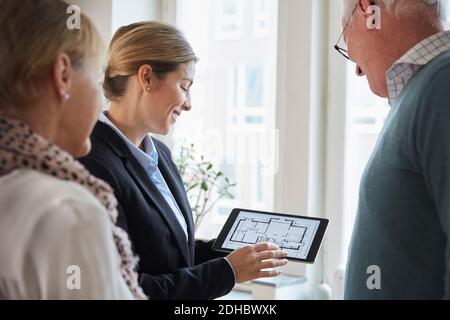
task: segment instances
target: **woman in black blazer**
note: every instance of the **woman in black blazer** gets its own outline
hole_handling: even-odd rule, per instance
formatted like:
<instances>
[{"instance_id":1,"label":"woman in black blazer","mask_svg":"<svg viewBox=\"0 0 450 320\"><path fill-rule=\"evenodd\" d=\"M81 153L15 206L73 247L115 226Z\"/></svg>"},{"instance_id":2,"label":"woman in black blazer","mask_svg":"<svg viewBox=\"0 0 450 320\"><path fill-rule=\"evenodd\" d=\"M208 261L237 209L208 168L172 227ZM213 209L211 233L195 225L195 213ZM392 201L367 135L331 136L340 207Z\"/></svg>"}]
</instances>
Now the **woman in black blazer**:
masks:
<instances>
[{"instance_id":1,"label":"woman in black blazer","mask_svg":"<svg viewBox=\"0 0 450 320\"><path fill-rule=\"evenodd\" d=\"M161 23L143 22L120 28L114 36L109 49L109 59L104 82L104 91L111 104L109 111L101 115L92 135L92 152L82 162L93 174L111 184L119 202L118 209L119 213L118 224L130 234L135 253L140 257L139 271L140 283L145 293L152 299L214 299L226 294L238 283L262 277L276 276L280 272L264 270L287 264L286 253L273 244L262 244L243 248L235 251L226 257L212 250L212 242L195 241L192 214L181 178L172 160L169 149L161 142L150 137L148 133L167 134L181 112L191 110L189 90L193 82L197 58L189 44L177 29Z\"/></svg>"}]
</instances>

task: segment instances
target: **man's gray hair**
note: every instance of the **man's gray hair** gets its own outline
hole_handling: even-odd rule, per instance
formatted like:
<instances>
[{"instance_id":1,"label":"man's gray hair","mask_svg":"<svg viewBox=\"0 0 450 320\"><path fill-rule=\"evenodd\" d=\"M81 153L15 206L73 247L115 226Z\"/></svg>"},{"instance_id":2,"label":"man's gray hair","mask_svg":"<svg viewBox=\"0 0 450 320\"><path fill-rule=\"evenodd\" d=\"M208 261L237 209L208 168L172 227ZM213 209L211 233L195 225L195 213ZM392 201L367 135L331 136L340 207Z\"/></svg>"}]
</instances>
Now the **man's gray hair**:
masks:
<instances>
[{"instance_id":1,"label":"man's gray hair","mask_svg":"<svg viewBox=\"0 0 450 320\"><path fill-rule=\"evenodd\" d=\"M375 0L374 3L376 4L383 5L389 11L398 16L399 15L406 14L412 10L419 11L423 12L425 10L431 13L433 13L444 22L447 20L447 0ZM352 12L356 5L358 0L343 0L343 10L344 8L343 16L349 18Z\"/></svg>"}]
</instances>

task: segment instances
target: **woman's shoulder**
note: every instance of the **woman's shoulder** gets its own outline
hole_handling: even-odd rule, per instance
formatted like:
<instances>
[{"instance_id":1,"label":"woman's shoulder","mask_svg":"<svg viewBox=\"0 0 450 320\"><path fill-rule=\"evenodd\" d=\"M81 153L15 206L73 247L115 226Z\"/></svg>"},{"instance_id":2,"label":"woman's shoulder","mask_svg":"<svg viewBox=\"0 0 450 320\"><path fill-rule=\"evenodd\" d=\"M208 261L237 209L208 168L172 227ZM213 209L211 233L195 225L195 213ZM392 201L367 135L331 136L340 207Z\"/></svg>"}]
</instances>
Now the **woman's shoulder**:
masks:
<instances>
[{"instance_id":1,"label":"woman's shoulder","mask_svg":"<svg viewBox=\"0 0 450 320\"><path fill-rule=\"evenodd\" d=\"M86 193L90 194L88 190L77 183L70 181L60 179L47 174L42 173L38 171L27 169L21 169L11 172L11 173L0 178L0 190L5 191L12 188L19 188L22 190L21 195L25 192L34 192L38 194L42 194L51 191L54 196L63 196L61 195L70 196L68 195L85 197Z\"/></svg>"},{"instance_id":2,"label":"woman's shoulder","mask_svg":"<svg viewBox=\"0 0 450 320\"><path fill-rule=\"evenodd\" d=\"M66 267L72 264L79 265L85 274L91 274L111 263L111 273L118 264L117 255L111 236L111 226L106 210L88 190L78 184L61 180L31 170L18 170L0 179L0 257L0 296L5 295L11 298L42 299L58 297L75 298L95 296L102 288L107 287L104 283L95 285L86 284L82 292L65 291ZM60 277L46 273L47 269L61 267L59 271ZM45 283L46 287L42 288L40 283ZM110 259L102 265L104 259ZM23 272L27 267L30 272ZM37 274L38 278L32 277ZM96 280L91 278L90 282Z\"/></svg>"},{"instance_id":3,"label":"woman's shoulder","mask_svg":"<svg viewBox=\"0 0 450 320\"><path fill-rule=\"evenodd\" d=\"M98 121L92 133L91 138L92 148L89 154L83 158L105 159L112 160L119 159L125 156L129 153L128 148L126 143L118 132L107 124L100 121Z\"/></svg>"},{"instance_id":4,"label":"woman's shoulder","mask_svg":"<svg viewBox=\"0 0 450 320\"><path fill-rule=\"evenodd\" d=\"M16 214L14 215L34 213L30 217L38 218L41 213L48 212L64 205L69 206L88 207L97 211L102 211L102 206L92 194L86 189L77 183L63 180L32 170L17 170L9 174L0 178L0 211L4 213L10 212Z\"/></svg>"}]
</instances>

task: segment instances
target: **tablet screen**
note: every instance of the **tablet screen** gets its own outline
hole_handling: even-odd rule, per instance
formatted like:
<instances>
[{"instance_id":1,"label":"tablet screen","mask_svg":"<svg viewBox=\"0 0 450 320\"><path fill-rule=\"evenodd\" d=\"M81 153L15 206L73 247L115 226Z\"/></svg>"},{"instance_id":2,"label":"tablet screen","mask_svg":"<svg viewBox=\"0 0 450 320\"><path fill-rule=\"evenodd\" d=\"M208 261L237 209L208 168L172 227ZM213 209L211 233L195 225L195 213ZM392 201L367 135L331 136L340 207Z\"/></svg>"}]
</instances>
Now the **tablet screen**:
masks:
<instances>
[{"instance_id":1,"label":"tablet screen","mask_svg":"<svg viewBox=\"0 0 450 320\"><path fill-rule=\"evenodd\" d=\"M251 245L263 242L268 242L277 244L281 248L289 253L288 258L306 260L309 254L317 232L322 221L313 219L284 215L244 211L240 211L235 219L224 240L221 246L222 249L234 250L247 245Z\"/></svg>"}]
</instances>

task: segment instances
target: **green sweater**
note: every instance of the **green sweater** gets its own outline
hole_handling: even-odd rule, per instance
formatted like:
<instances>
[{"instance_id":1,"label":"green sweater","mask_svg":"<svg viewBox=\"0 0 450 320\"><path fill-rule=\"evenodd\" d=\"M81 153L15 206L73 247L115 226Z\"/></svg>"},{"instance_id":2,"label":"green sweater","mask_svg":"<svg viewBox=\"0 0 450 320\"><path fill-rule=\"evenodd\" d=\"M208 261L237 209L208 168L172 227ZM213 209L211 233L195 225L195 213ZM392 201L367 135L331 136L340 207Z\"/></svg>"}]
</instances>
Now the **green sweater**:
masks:
<instances>
[{"instance_id":1,"label":"green sweater","mask_svg":"<svg viewBox=\"0 0 450 320\"><path fill-rule=\"evenodd\" d=\"M371 158L362 177L358 212L350 247L347 269L345 295L345 299L450 299L450 84L450 50L435 59L417 73L408 83L392 108ZM381 289L374 288L367 283L374 285L377 274L370 266L379 266Z\"/></svg>"}]
</instances>

